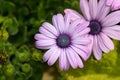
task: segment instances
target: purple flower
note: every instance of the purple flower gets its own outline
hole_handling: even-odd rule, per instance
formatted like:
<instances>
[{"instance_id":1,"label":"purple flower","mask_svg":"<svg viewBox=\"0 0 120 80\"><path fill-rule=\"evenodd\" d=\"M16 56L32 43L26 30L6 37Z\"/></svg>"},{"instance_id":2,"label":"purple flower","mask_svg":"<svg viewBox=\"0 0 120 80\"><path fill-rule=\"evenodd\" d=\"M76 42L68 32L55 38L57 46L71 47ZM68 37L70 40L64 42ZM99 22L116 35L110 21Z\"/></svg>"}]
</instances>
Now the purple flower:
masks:
<instances>
[{"instance_id":1,"label":"purple flower","mask_svg":"<svg viewBox=\"0 0 120 80\"><path fill-rule=\"evenodd\" d=\"M111 12L110 14L110 7L106 6L105 2L107 1L103 0L99 0L99 3L98 0L80 0L80 7L82 12L84 16L84 17L79 14L79 13L75 11L70 9L66 9L65 12L67 14L71 15L71 21L73 21L79 18L81 19L83 18L91 23L89 25L90 30L89 34L86 36L89 37L92 41L92 42L89 46L90 50L94 52L93 53L96 59L99 60L101 59L102 55L102 51L106 53L110 52L109 51L114 49L114 45L111 39L112 38L118 40L120 40L120 25L116 25L120 22L120 11Z\"/></svg>"},{"instance_id":2,"label":"purple flower","mask_svg":"<svg viewBox=\"0 0 120 80\"><path fill-rule=\"evenodd\" d=\"M106 5L111 7L112 10L116 10L120 9L120 0L106 0Z\"/></svg>"},{"instance_id":3,"label":"purple flower","mask_svg":"<svg viewBox=\"0 0 120 80\"><path fill-rule=\"evenodd\" d=\"M90 23L86 21L81 19L77 19L74 21L70 23L70 18L69 14L66 14L64 17L60 14L58 14L53 16L52 21L53 25L50 25L52 24L46 22L42 24L42 25L39 30L40 33L36 34L34 38L38 41L35 42L37 48L42 49L50 49L44 54L43 59L46 63L46 60L49 66L53 65L57 60L59 57L59 66L61 70L68 70L70 66L71 65L74 69L78 67L83 68L83 66L84 66L82 61L81 58L85 61L87 60L90 55L90 52L87 46L91 41L90 40L90 39L84 37L90 30L90 28L86 28L89 24ZM81 26L83 27L78 27Z\"/></svg>"}]
</instances>

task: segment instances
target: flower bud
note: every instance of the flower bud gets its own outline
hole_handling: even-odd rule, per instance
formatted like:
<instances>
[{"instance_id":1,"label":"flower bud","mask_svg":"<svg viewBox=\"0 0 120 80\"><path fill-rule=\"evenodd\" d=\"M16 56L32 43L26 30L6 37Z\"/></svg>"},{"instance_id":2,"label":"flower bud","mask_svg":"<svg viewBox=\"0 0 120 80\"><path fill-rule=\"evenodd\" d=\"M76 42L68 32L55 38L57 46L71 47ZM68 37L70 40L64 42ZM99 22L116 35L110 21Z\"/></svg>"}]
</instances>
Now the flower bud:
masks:
<instances>
[{"instance_id":1,"label":"flower bud","mask_svg":"<svg viewBox=\"0 0 120 80\"><path fill-rule=\"evenodd\" d=\"M42 58L42 57L41 53L35 52L33 52L32 57L32 59L36 61L40 61Z\"/></svg>"},{"instance_id":2,"label":"flower bud","mask_svg":"<svg viewBox=\"0 0 120 80\"><path fill-rule=\"evenodd\" d=\"M8 32L4 29L2 30L0 30L0 38L4 40L7 40L9 36Z\"/></svg>"},{"instance_id":3,"label":"flower bud","mask_svg":"<svg viewBox=\"0 0 120 80\"><path fill-rule=\"evenodd\" d=\"M24 62L29 60L30 58L30 56L28 52L23 52L25 53L18 53L18 57L21 62Z\"/></svg>"},{"instance_id":4,"label":"flower bud","mask_svg":"<svg viewBox=\"0 0 120 80\"><path fill-rule=\"evenodd\" d=\"M30 65L26 63L27 64L23 64L21 67L22 71L26 73L30 72L31 68L31 66Z\"/></svg>"},{"instance_id":5,"label":"flower bud","mask_svg":"<svg viewBox=\"0 0 120 80\"><path fill-rule=\"evenodd\" d=\"M8 64L7 66L6 64L5 70L6 71L4 71L7 76L13 76L15 73L15 69L13 65L12 64Z\"/></svg>"}]
</instances>

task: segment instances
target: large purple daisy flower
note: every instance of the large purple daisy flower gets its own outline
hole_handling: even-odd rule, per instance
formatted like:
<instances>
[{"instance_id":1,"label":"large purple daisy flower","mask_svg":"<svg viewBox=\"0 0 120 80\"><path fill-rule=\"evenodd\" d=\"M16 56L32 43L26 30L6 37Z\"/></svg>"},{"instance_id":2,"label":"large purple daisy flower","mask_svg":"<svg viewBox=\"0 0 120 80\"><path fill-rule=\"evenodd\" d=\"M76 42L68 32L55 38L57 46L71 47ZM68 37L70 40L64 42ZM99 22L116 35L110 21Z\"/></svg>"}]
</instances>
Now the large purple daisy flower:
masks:
<instances>
[{"instance_id":1,"label":"large purple daisy flower","mask_svg":"<svg viewBox=\"0 0 120 80\"><path fill-rule=\"evenodd\" d=\"M87 37L91 38L92 39L92 43L90 45L91 50L92 50L94 55L97 60L100 60L102 56L102 51L106 53L110 52L109 51L114 49L114 45L111 39L109 38L117 39L115 40L120 40L120 25L116 25L120 22L120 11L111 12L110 14L110 7L106 6L105 2L107 1L105 0L99 0L99 3L98 0L80 0L80 7L82 12L84 16L84 17L79 14L79 13L75 11L70 9L66 9L65 12L66 14L70 14L71 16L71 20L73 21L78 18L83 18L91 23L89 25L88 27L90 28L90 31Z\"/></svg>"},{"instance_id":2,"label":"large purple daisy flower","mask_svg":"<svg viewBox=\"0 0 120 80\"><path fill-rule=\"evenodd\" d=\"M87 46L90 42L90 39L88 39L84 37L90 30L90 28L86 28L89 24L90 23L84 20L78 19L70 23L70 19L69 14L66 14L64 17L60 14L56 14L58 15L54 15L52 19L53 25L50 25L52 24L46 22L42 24L42 25L39 30L40 33L39 33L35 35L35 39L37 40L35 43L37 48L42 49L50 49L44 54L43 59L46 63L46 60L49 66L53 65L57 60L59 57L59 65L61 70L68 70L70 65L74 68L74 69L78 67L83 68L83 63L81 59L81 57L84 61L87 60L90 54L90 52ZM82 27L78 27L78 25L79 23L79 26L83 26Z\"/></svg>"}]
</instances>

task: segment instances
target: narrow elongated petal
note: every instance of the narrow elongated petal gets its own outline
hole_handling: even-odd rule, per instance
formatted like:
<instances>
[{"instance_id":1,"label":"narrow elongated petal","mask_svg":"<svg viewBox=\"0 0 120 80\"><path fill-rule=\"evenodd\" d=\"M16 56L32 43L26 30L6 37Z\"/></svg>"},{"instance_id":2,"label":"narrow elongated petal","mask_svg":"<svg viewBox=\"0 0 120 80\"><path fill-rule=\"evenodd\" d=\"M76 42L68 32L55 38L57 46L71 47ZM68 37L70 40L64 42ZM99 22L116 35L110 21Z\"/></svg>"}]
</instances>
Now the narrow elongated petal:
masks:
<instances>
[{"instance_id":1,"label":"narrow elongated petal","mask_svg":"<svg viewBox=\"0 0 120 80\"><path fill-rule=\"evenodd\" d=\"M93 49L93 53L94 55L97 60L100 60L102 56L102 52L98 44L97 38L98 37L94 36L94 40Z\"/></svg>"},{"instance_id":2,"label":"narrow elongated petal","mask_svg":"<svg viewBox=\"0 0 120 80\"><path fill-rule=\"evenodd\" d=\"M102 19L103 20L107 15L110 11L110 7L106 6L105 4L105 0L100 0L99 4L98 8L99 6L98 11L99 9L97 17L98 21L100 21L100 23Z\"/></svg>"},{"instance_id":3,"label":"narrow elongated petal","mask_svg":"<svg viewBox=\"0 0 120 80\"><path fill-rule=\"evenodd\" d=\"M52 39L46 40L41 39L41 40L36 41L35 44L37 48L41 48L42 47L44 48L47 47L45 48L55 45L56 42L53 40Z\"/></svg>"},{"instance_id":4,"label":"narrow elongated petal","mask_svg":"<svg viewBox=\"0 0 120 80\"><path fill-rule=\"evenodd\" d=\"M99 0L89 0L89 5L90 9L89 7L90 11L90 12L92 19L95 19L97 15L98 11L98 2L97 1Z\"/></svg>"},{"instance_id":5,"label":"narrow elongated petal","mask_svg":"<svg viewBox=\"0 0 120 80\"><path fill-rule=\"evenodd\" d=\"M73 45L83 51L89 55L90 53L90 52L87 46L80 45L76 44Z\"/></svg>"},{"instance_id":6,"label":"narrow elongated petal","mask_svg":"<svg viewBox=\"0 0 120 80\"><path fill-rule=\"evenodd\" d=\"M98 4L98 15L99 13L103 7L105 3L105 0L100 0Z\"/></svg>"},{"instance_id":7,"label":"narrow elongated petal","mask_svg":"<svg viewBox=\"0 0 120 80\"><path fill-rule=\"evenodd\" d=\"M50 65L50 66L54 64L60 55L61 51L60 49L56 47L56 49L54 49L54 51L50 57L48 61L48 65Z\"/></svg>"},{"instance_id":8,"label":"narrow elongated petal","mask_svg":"<svg viewBox=\"0 0 120 80\"><path fill-rule=\"evenodd\" d=\"M52 18L52 22L54 27L55 27L58 32L59 32L59 30L57 22L57 16L55 14Z\"/></svg>"},{"instance_id":9,"label":"narrow elongated petal","mask_svg":"<svg viewBox=\"0 0 120 80\"><path fill-rule=\"evenodd\" d=\"M40 27L39 30L40 33L48 37L52 38L56 38L56 36L52 33L43 27Z\"/></svg>"},{"instance_id":10,"label":"narrow elongated petal","mask_svg":"<svg viewBox=\"0 0 120 80\"><path fill-rule=\"evenodd\" d=\"M58 33L54 26L49 23L46 22L42 24L43 27L50 32L56 36L58 36Z\"/></svg>"},{"instance_id":11,"label":"narrow elongated petal","mask_svg":"<svg viewBox=\"0 0 120 80\"><path fill-rule=\"evenodd\" d=\"M100 35L97 36L98 43L100 47L103 52L108 53L110 51L105 45Z\"/></svg>"},{"instance_id":12,"label":"narrow elongated petal","mask_svg":"<svg viewBox=\"0 0 120 80\"><path fill-rule=\"evenodd\" d=\"M62 15L61 14L57 14L57 22L60 33L62 33L66 30L64 28L65 26L64 19Z\"/></svg>"},{"instance_id":13,"label":"narrow elongated petal","mask_svg":"<svg viewBox=\"0 0 120 80\"><path fill-rule=\"evenodd\" d=\"M43 56L43 60L46 62L51 56L55 51L56 49L56 47L52 47L51 49L46 52Z\"/></svg>"},{"instance_id":14,"label":"narrow elongated petal","mask_svg":"<svg viewBox=\"0 0 120 80\"><path fill-rule=\"evenodd\" d=\"M59 65L61 70L66 70L67 69L67 65L70 63L67 61L67 57L65 56L67 56L64 49L60 51L62 52L61 53L59 59Z\"/></svg>"},{"instance_id":15,"label":"narrow elongated petal","mask_svg":"<svg viewBox=\"0 0 120 80\"><path fill-rule=\"evenodd\" d=\"M48 40L53 38L50 38L42 34L38 34L40 33L36 34L35 33L34 39L38 40L43 39Z\"/></svg>"},{"instance_id":16,"label":"narrow elongated petal","mask_svg":"<svg viewBox=\"0 0 120 80\"><path fill-rule=\"evenodd\" d=\"M83 68L84 67L83 63L81 59L75 51L75 54L74 55L77 61L78 67Z\"/></svg>"},{"instance_id":17,"label":"narrow elongated petal","mask_svg":"<svg viewBox=\"0 0 120 80\"><path fill-rule=\"evenodd\" d=\"M75 55L74 56L75 52L70 48L69 49L68 48L66 52L68 52L66 54L68 59L71 66L75 69L78 67L77 61Z\"/></svg>"},{"instance_id":18,"label":"narrow elongated petal","mask_svg":"<svg viewBox=\"0 0 120 80\"><path fill-rule=\"evenodd\" d=\"M65 19L65 30L67 30L69 28L71 20L71 17L69 13L68 14L66 13L64 17Z\"/></svg>"},{"instance_id":19,"label":"narrow elongated petal","mask_svg":"<svg viewBox=\"0 0 120 80\"><path fill-rule=\"evenodd\" d=\"M105 45L105 46L111 50L115 49L114 48L114 45L111 39L105 35L106 34L101 33L101 37Z\"/></svg>"},{"instance_id":20,"label":"narrow elongated petal","mask_svg":"<svg viewBox=\"0 0 120 80\"><path fill-rule=\"evenodd\" d=\"M73 38L75 38L86 35L87 34L90 32L90 28L87 28L81 31L82 32L78 31L80 32L77 31L74 33Z\"/></svg>"},{"instance_id":21,"label":"narrow elongated petal","mask_svg":"<svg viewBox=\"0 0 120 80\"><path fill-rule=\"evenodd\" d=\"M83 60L86 61L88 59L88 55L87 54L89 53L86 53L80 49L76 47L74 45L70 47L76 52L76 53L80 55Z\"/></svg>"},{"instance_id":22,"label":"narrow elongated petal","mask_svg":"<svg viewBox=\"0 0 120 80\"><path fill-rule=\"evenodd\" d=\"M119 35L120 37L120 32L118 31L107 29L103 29L103 33L114 39L119 40L120 40L120 38Z\"/></svg>"},{"instance_id":23,"label":"narrow elongated petal","mask_svg":"<svg viewBox=\"0 0 120 80\"><path fill-rule=\"evenodd\" d=\"M89 57L91 53L92 53L93 49L94 40L93 37L95 36L91 35L88 34L84 37L90 39L90 44L86 45L88 46L89 54L88 53Z\"/></svg>"},{"instance_id":24,"label":"narrow elongated petal","mask_svg":"<svg viewBox=\"0 0 120 80\"><path fill-rule=\"evenodd\" d=\"M89 39L85 38L79 38L79 37L75 39L72 41L72 43L77 44L86 45L90 43L91 41Z\"/></svg>"},{"instance_id":25,"label":"narrow elongated petal","mask_svg":"<svg viewBox=\"0 0 120 80\"><path fill-rule=\"evenodd\" d=\"M107 31L107 29L110 30L120 31L120 25L116 25L112 26L105 27L102 29L106 29Z\"/></svg>"},{"instance_id":26,"label":"narrow elongated petal","mask_svg":"<svg viewBox=\"0 0 120 80\"><path fill-rule=\"evenodd\" d=\"M87 20L91 20L91 18L89 8L88 1L86 0L80 0L80 7L83 14Z\"/></svg>"},{"instance_id":27,"label":"narrow elongated petal","mask_svg":"<svg viewBox=\"0 0 120 80\"><path fill-rule=\"evenodd\" d=\"M89 33L90 32L90 28L87 28L83 30L78 34L81 36Z\"/></svg>"},{"instance_id":28,"label":"narrow elongated petal","mask_svg":"<svg viewBox=\"0 0 120 80\"><path fill-rule=\"evenodd\" d=\"M102 24L103 28L105 26L112 26L120 22L120 11L117 11L113 12L107 16L102 20Z\"/></svg>"}]
</instances>

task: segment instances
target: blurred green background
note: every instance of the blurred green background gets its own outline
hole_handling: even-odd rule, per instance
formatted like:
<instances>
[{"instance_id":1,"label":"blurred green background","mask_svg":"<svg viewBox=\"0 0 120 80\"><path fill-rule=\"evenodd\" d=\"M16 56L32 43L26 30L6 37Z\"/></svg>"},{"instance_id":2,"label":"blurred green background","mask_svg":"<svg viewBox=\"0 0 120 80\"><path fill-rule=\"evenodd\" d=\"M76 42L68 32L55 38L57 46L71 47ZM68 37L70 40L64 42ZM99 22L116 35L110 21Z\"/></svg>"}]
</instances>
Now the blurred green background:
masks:
<instances>
[{"instance_id":1,"label":"blurred green background","mask_svg":"<svg viewBox=\"0 0 120 80\"><path fill-rule=\"evenodd\" d=\"M0 80L120 80L120 67L119 69L120 63L120 52L119 47L120 49L120 44L118 41L114 41L116 47L114 51L112 51L108 54L104 54L102 60L98 61L95 60L93 56L86 62L85 63L85 67L82 69L77 69L75 70L71 69L68 71L60 71L58 67L58 63L50 67L45 63L42 60L42 56L45 52L45 50L39 50L35 48L34 41L35 43L34 36L37 32L38 34L38 30L41 24L46 21L51 23L52 17L54 15L58 13L60 13L64 14L64 12L63 12L65 8L69 8L74 9L80 12L79 7L79 0L0 0Z\"/></svg>"}]
</instances>

